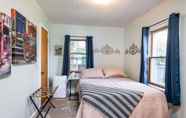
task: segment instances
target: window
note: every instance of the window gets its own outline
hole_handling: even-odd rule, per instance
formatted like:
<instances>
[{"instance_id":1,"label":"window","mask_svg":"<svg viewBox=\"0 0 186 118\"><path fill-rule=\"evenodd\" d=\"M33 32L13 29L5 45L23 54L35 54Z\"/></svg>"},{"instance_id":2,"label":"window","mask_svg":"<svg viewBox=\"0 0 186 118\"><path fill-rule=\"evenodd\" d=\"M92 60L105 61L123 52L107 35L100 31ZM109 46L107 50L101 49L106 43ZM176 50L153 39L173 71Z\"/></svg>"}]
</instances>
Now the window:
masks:
<instances>
[{"instance_id":1,"label":"window","mask_svg":"<svg viewBox=\"0 0 186 118\"><path fill-rule=\"evenodd\" d=\"M86 67L86 41L84 40L71 40L70 43L70 72L78 72L82 69L85 69Z\"/></svg>"},{"instance_id":2,"label":"window","mask_svg":"<svg viewBox=\"0 0 186 118\"><path fill-rule=\"evenodd\" d=\"M155 85L159 86L160 87L164 87L165 85L165 74L166 58L166 50L167 44L168 28L166 27L164 27L157 30L151 32L150 49L149 60L149 83Z\"/></svg>"}]
</instances>

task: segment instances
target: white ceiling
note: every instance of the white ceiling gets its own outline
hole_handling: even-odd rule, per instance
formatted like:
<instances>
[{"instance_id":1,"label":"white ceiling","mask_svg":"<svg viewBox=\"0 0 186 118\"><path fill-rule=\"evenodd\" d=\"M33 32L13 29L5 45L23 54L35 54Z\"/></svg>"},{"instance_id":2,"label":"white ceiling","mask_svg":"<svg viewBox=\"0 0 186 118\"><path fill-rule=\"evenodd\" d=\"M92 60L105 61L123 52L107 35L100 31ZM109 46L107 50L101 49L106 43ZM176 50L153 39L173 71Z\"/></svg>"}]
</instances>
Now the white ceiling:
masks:
<instances>
[{"instance_id":1,"label":"white ceiling","mask_svg":"<svg viewBox=\"0 0 186 118\"><path fill-rule=\"evenodd\" d=\"M66 24L87 25L108 26L118 26L120 27L126 25L129 21L133 20L137 17L144 14L146 12L160 3L163 0L113 0L113 1L110 5L104 6L93 4L92 0L37 0L37 1L48 17L50 21L50 22L55 23Z\"/></svg>"}]
</instances>

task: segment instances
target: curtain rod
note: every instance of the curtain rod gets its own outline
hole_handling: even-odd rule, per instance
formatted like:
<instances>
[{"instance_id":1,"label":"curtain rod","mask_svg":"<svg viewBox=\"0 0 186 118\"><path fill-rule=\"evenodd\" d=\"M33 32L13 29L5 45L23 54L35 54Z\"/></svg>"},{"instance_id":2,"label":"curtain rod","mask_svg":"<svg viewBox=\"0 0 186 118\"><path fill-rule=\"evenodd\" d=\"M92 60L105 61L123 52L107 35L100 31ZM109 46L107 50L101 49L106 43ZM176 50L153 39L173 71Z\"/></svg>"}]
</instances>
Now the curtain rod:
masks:
<instances>
[{"instance_id":1,"label":"curtain rod","mask_svg":"<svg viewBox=\"0 0 186 118\"><path fill-rule=\"evenodd\" d=\"M167 19L164 19L153 24L147 27L152 27L159 24L163 22L168 21L169 18L165 18Z\"/></svg>"}]
</instances>

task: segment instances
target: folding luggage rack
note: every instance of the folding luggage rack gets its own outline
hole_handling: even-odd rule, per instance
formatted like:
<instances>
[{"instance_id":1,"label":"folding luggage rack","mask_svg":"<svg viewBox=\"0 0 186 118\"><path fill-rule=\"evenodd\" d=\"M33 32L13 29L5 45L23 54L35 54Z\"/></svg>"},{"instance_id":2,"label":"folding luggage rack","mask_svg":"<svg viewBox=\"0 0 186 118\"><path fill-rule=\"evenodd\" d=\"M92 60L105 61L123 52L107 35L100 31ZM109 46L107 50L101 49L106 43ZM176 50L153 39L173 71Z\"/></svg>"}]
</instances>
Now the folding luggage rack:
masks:
<instances>
[{"instance_id":1,"label":"folding luggage rack","mask_svg":"<svg viewBox=\"0 0 186 118\"><path fill-rule=\"evenodd\" d=\"M48 90L40 88L35 91L34 93L29 96L29 98L30 100L37 112L37 114L36 118L38 118L40 116L42 118L46 118L46 117L49 112L51 108L55 108L55 106L52 102L52 99L54 94L57 89L57 87L53 90ZM39 104L38 102L39 100Z\"/></svg>"}]
</instances>

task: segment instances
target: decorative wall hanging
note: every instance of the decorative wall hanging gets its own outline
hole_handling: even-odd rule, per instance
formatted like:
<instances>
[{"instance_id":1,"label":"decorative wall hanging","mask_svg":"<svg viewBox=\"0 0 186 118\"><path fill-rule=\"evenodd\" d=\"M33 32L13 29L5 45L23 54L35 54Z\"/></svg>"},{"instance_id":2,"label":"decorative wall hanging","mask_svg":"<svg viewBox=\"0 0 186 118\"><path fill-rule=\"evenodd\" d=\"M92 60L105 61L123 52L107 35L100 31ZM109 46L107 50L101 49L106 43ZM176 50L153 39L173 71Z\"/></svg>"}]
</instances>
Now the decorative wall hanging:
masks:
<instances>
[{"instance_id":1,"label":"decorative wall hanging","mask_svg":"<svg viewBox=\"0 0 186 118\"><path fill-rule=\"evenodd\" d=\"M29 21L22 15L17 11L14 9L11 10L12 21L13 19L12 26L12 59L12 63L15 64L19 65L20 64L27 64L34 63L36 60L36 44L37 32L37 28L34 24Z\"/></svg>"},{"instance_id":2,"label":"decorative wall hanging","mask_svg":"<svg viewBox=\"0 0 186 118\"><path fill-rule=\"evenodd\" d=\"M5 14L0 12L0 79L6 77L10 75L11 71L11 40L10 36L11 26L11 18Z\"/></svg>"},{"instance_id":3,"label":"decorative wall hanging","mask_svg":"<svg viewBox=\"0 0 186 118\"><path fill-rule=\"evenodd\" d=\"M62 48L63 50L62 46L58 45L55 45L55 55L58 56L62 56Z\"/></svg>"},{"instance_id":4,"label":"decorative wall hanging","mask_svg":"<svg viewBox=\"0 0 186 118\"><path fill-rule=\"evenodd\" d=\"M119 54L120 54L120 50L119 49L115 49L110 46L110 45L107 44L105 45L100 49L97 48L93 51L96 53L101 53L105 55Z\"/></svg>"},{"instance_id":5,"label":"decorative wall hanging","mask_svg":"<svg viewBox=\"0 0 186 118\"><path fill-rule=\"evenodd\" d=\"M138 53L140 53L140 48L139 50L138 46L133 43L129 48L130 49L126 49L125 54L129 54L134 55Z\"/></svg>"}]
</instances>

